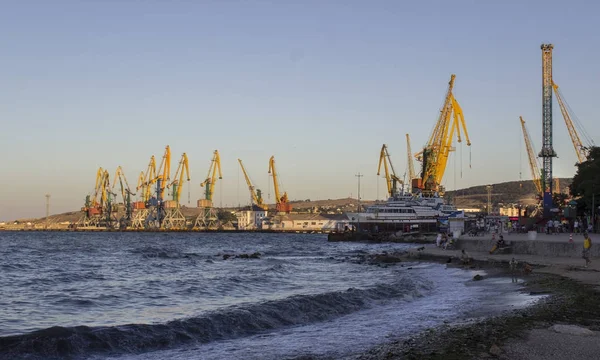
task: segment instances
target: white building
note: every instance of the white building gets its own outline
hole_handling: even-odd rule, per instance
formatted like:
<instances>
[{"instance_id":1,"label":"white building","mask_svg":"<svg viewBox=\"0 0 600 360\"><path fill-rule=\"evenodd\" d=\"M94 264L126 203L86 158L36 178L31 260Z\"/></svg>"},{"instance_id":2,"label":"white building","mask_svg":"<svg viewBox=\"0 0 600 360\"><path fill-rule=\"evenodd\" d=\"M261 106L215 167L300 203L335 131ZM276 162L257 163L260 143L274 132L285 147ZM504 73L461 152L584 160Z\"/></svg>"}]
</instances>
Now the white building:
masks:
<instances>
[{"instance_id":1,"label":"white building","mask_svg":"<svg viewBox=\"0 0 600 360\"><path fill-rule=\"evenodd\" d=\"M238 230L246 230L261 229L263 221L267 216L267 212L264 210L257 208L251 210L247 210L239 211L235 213L238 223Z\"/></svg>"}]
</instances>

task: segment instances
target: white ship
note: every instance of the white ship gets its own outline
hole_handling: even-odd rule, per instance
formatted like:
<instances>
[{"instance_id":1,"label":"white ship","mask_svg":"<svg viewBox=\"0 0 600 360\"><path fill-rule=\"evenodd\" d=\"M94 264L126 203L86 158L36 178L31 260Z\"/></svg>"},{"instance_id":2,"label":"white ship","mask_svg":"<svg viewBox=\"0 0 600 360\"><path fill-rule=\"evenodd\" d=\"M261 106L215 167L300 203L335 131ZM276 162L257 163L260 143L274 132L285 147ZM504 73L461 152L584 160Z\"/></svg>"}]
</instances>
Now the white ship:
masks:
<instances>
[{"instance_id":1,"label":"white ship","mask_svg":"<svg viewBox=\"0 0 600 360\"><path fill-rule=\"evenodd\" d=\"M445 204L444 199L438 196L428 197L424 197L420 195L406 194L401 194L389 199L385 204L378 204L367 207L364 212L352 213L347 213L347 216L352 223L357 223L364 227L376 226L379 228L389 228L388 224L396 228L396 225L405 224L437 224L438 220L444 220L453 217L464 217L464 213L457 210L455 206Z\"/></svg>"}]
</instances>

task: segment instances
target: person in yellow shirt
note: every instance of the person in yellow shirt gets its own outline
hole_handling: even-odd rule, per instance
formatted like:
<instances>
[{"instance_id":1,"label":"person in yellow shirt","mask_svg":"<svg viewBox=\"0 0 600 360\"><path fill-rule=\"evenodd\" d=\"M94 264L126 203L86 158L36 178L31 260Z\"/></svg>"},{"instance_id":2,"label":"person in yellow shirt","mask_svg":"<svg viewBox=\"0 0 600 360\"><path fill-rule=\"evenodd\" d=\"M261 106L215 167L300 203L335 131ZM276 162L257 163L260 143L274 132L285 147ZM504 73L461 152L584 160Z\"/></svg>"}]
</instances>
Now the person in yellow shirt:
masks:
<instances>
[{"instance_id":1,"label":"person in yellow shirt","mask_svg":"<svg viewBox=\"0 0 600 360\"><path fill-rule=\"evenodd\" d=\"M582 257L586 260L586 263L585 268L586 266L586 269L591 262L590 257L590 250L592 243L588 233L584 231L584 241Z\"/></svg>"}]
</instances>

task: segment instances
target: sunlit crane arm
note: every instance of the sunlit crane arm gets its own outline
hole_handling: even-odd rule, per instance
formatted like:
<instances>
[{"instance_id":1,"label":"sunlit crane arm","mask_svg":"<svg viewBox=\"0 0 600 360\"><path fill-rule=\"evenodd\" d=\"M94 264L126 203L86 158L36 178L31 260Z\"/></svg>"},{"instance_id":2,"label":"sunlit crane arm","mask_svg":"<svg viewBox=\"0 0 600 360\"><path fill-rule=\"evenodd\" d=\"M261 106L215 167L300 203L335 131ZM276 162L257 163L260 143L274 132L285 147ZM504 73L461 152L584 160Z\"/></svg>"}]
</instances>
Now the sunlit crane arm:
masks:
<instances>
[{"instance_id":1,"label":"sunlit crane arm","mask_svg":"<svg viewBox=\"0 0 600 360\"><path fill-rule=\"evenodd\" d=\"M536 191L539 196L543 196L543 192L542 183L540 177L540 173L539 166L536 155L537 153L533 148L533 144L530 137L524 121L521 116L520 119L524 140L528 157L530 168L532 174L532 178Z\"/></svg>"}]
</instances>

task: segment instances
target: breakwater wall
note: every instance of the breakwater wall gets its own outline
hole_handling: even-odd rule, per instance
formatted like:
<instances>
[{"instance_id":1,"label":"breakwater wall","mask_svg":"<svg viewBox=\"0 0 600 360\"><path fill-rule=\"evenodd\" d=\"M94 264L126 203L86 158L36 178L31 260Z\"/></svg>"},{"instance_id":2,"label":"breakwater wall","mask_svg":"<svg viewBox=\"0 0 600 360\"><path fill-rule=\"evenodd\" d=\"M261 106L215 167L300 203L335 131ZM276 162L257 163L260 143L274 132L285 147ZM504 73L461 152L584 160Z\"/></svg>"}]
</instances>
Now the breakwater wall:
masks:
<instances>
[{"instance_id":1,"label":"breakwater wall","mask_svg":"<svg viewBox=\"0 0 600 360\"><path fill-rule=\"evenodd\" d=\"M533 240L524 239L512 240L505 238L506 243L511 247L505 252L499 253L506 253L555 257L562 257L581 258L583 245L581 240L575 243L569 243L568 239L564 241L546 241L537 239ZM496 242L495 240L487 239L475 239L466 238L457 240L457 248L473 252L489 252ZM590 250L592 258L600 257L600 244L595 244Z\"/></svg>"}]
</instances>

